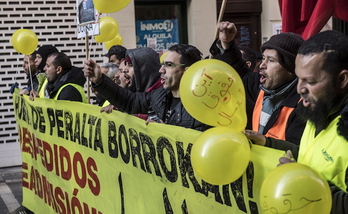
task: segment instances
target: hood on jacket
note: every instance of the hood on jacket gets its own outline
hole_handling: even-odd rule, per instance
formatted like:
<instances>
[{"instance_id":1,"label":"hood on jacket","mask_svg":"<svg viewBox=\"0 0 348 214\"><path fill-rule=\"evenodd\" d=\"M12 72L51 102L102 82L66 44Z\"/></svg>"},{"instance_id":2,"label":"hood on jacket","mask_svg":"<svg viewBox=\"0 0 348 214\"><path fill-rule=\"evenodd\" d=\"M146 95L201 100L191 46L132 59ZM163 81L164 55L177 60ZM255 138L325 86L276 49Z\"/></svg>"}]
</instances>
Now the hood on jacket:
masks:
<instances>
[{"instance_id":1,"label":"hood on jacket","mask_svg":"<svg viewBox=\"0 0 348 214\"><path fill-rule=\"evenodd\" d=\"M161 64L160 66L159 56L153 49L145 47L141 47L143 48L127 49L126 55L131 59L134 71L133 84L128 89L132 91L144 92L149 88L156 83L156 82L160 77L159 68L160 70Z\"/></svg>"},{"instance_id":2,"label":"hood on jacket","mask_svg":"<svg viewBox=\"0 0 348 214\"><path fill-rule=\"evenodd\" d=\"M42 61L41 62L38 66L37 68L39 72L43 72L44 70L45 64L46 66L46 61L48 57L51 53L58 52L57 48L51 45L42 45L37 51L36 53L40 55L42 57Z\"/></svg>"},{"instance_id":3,"label":"hood on jacket","mask_svg":"<svg viewBox=\"0 0 348 214\"><path fill-rule=\"evenodd\" d=\"M53 94L54 94L58 91L60 87L66 84L71 83L79 85L83 87L86 81L86 79L82 70L83 69L78 68L73 66L70 70L67 71L62 73L55 82L51 83L48 83L47 88L48 91L50 95Z\"/></svg>"}]
</instances>

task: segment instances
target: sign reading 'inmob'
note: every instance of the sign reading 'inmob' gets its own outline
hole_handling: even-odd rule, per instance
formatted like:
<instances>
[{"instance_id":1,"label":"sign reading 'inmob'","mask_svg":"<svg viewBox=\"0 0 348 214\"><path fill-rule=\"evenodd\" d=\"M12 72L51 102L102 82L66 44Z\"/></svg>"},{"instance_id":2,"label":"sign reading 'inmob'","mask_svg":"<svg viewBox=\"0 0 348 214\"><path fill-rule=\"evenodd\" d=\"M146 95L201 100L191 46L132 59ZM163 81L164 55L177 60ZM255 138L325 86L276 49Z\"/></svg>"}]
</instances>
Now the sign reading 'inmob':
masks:
<instances>
[{"instance_id":1,"label":"sign reading 'inmob'","mask_svg":"<svg viewBox=\"0 0 348 214\"><path fill-rule=\"evenodd\" d=\"M136 21L137 46L138 47L149 47L153 48L157 51L166 50L173 45L179 43L178 26L178 19L163 19L161 20L144 20Z\"/></svg>"}]
</instances>

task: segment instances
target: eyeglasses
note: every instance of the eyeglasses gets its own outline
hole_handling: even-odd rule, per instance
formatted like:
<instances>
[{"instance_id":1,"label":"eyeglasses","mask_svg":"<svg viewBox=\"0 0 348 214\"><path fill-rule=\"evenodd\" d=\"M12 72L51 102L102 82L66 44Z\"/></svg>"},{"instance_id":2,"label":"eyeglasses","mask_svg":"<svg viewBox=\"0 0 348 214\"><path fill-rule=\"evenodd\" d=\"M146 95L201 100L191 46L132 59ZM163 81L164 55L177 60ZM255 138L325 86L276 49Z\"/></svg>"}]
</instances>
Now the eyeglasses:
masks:
<instances>
[{"instance_id":1,"label":"eyeglasses","mask_svg":"<svg viewBox=\"0 0 348 214\"><path fill-rule=\"evenodd\" d=\"M160 64L162 65L160 66L164 66L166 68L173 68L177 66L181 66L186 64L175 64L171 62L164 62Z\"/></svg>"}]
</instances>

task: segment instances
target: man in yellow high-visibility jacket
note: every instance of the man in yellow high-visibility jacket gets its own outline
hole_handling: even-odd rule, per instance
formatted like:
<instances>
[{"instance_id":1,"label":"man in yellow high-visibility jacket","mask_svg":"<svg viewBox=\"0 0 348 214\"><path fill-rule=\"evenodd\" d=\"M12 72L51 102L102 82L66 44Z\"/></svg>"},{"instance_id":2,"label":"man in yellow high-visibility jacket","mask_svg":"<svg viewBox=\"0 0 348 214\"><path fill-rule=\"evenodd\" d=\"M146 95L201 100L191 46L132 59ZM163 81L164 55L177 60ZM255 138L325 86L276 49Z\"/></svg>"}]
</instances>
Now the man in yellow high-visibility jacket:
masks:
<instances>
[{"instance_id":1,"label":"man in yellow high-visibility jacket","mask_svg":"<svg viewBox=\"0 0 348 214\"><path fill-rule=\"evenodd\" d=\"M44 83L39 92L33 91L30 94L32 99L36 97L60 100L78 101L86 103L86 96L84 90L84 86L86 79L83 74L82 70L76 67L72 66L70 58L65 54L61 52L55 52L48 56L45 67L44 67L46 79Z\"/></svg>"}]
</instances>

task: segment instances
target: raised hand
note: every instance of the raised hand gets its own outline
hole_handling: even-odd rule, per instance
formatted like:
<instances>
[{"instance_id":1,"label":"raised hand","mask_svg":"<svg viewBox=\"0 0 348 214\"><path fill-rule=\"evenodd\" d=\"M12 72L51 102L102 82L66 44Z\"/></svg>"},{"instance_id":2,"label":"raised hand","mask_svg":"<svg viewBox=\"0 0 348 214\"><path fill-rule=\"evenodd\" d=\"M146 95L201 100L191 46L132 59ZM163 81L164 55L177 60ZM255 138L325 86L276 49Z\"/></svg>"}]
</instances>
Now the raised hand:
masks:
<instances>
[{"instance_id":1,"label":"raised hand","mask_svg":"<svg viewBox=\"0 0 348 214\"><path fill-rule=\"evenodd\" d=\"M217 28L219 32L219 39L221 42L223 48L226 49L227 45L233 40L237 33L237 29L234 23L229 22L225 21L226 22L222 22L218 23Z\"/></svg>"},{"instance_id":2,"label":"raised hand","mask_svg":"<svg viewBox=\"0 0 348 214\"><path fill-rule=\"evenodd\" d=\"M83 71L85 76L89 78L89 80L96 84L100 82L102 78L102 74L101 70L100 65L93 61L94 60L89 59L87 60L85 60L84 65Z\"/></svg>"}]
</instances>

